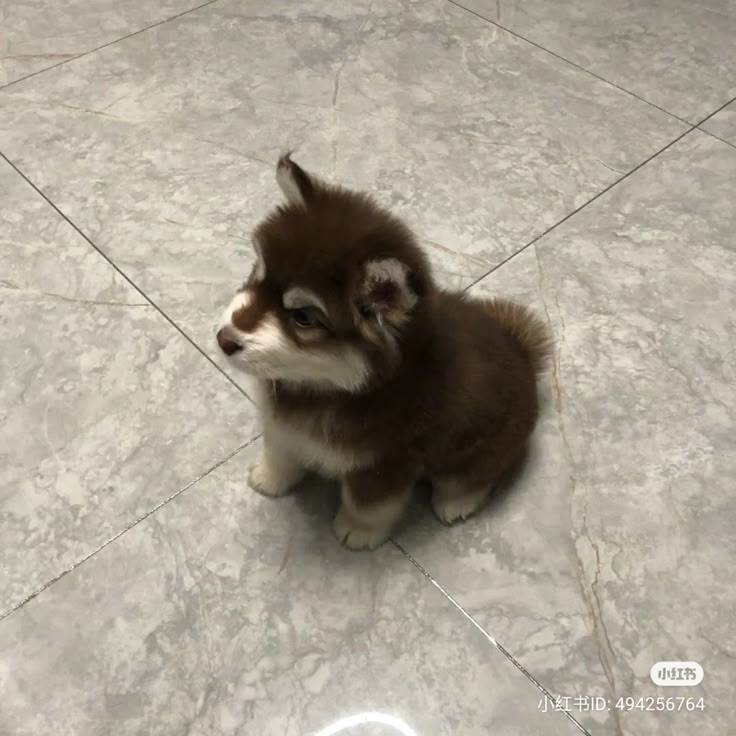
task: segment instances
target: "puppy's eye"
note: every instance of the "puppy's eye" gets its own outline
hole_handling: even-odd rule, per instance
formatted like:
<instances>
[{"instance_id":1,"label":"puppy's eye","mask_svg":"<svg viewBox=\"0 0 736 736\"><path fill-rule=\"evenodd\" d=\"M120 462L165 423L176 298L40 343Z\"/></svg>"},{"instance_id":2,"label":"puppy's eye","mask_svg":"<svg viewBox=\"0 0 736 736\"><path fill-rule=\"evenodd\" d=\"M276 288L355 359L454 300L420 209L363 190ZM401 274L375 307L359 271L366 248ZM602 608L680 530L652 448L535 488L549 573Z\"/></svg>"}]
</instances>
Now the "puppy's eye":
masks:
<instances>
[{"instance_id":1,"label":"puppy's eye","mask_svg":"<svg viewBox=\"0 0 736 736\"><path fill-rule=\"evenodd\" d=\"M288 311L293 322L300 327L307 328L315 326L318 323L313 310L306 308L296 308Z\"/></svg>"}]
</instances>

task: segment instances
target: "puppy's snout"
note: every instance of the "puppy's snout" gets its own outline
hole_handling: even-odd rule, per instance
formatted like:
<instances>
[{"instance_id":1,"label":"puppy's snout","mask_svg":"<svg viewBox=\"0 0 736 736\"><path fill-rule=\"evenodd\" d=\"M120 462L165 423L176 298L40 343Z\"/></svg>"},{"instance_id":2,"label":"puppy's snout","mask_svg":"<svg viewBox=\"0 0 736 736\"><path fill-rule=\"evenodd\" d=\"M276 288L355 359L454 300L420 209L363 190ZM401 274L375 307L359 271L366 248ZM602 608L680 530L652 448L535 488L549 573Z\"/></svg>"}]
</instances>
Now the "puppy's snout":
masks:
<instances>
[{"instance_id":1,"label":"puppy's snout","mask_svg":"<svg viewBox=\"0 0 736 736\"><path fill-rule=\"evenodd\" d=\"M216 338L219 346L225 354L229 356L242 349L240 345L228 335L225 328L220 328L216 335Z\"/></svg>"}]
</instances>

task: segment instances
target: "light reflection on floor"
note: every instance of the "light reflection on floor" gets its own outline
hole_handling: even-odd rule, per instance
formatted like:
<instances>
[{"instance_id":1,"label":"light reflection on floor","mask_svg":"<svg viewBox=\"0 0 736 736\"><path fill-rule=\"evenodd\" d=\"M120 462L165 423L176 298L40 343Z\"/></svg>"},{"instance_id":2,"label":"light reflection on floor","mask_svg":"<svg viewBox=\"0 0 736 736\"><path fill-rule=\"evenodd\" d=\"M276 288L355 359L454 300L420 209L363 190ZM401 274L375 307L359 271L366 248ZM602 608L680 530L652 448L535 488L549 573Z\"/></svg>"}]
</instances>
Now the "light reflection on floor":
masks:
<instances>
[{"instance_id":1,"label":"light reflection on floor","mask_svg":"<svg viewBox=\"0 0 736 736\"><path fill-rule=\"evenodd\" d=\"M344 732L351 727L367 724L380 724L389 726L396 730L397 734L404 736L419 736L412 728L398 717L378 712L364 712L341 718L327 726L315 734L315 736L332 736Z\"/></svg>"}]
</instances>

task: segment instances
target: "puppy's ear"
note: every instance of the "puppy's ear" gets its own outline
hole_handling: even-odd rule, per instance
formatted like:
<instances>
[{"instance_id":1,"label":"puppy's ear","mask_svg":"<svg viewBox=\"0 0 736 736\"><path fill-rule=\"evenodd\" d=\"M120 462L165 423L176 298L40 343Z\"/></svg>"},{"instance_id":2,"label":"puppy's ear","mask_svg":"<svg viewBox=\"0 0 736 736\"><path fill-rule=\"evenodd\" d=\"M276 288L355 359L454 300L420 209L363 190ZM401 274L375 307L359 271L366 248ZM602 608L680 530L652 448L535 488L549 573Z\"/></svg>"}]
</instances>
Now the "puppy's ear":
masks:
<instances>
[{"instance_id":1,"label":"puppy's ear","mask_svg":"<svg viewBox=\"0 0 736 736\"><path fill-rule=\"evenodd\" d=\"M291 159L288 153L280 157L277 165L276 178L278 184L289 203L306 207L313 198L318 183Z\"/></svg>"},{"instance_id":2,"label":"puppy's ear","mask_svg":"<svg viewBox=\"0 0 736 736\"><path fill-rule=\"evenodd\" d=\"M358 308L364 317L375 317L381 327L386 324L397 328L406 321L418 298L411 284L411 275L408 267L394 257L365 262L358 300Z\"/></svg>"}]
</instances>

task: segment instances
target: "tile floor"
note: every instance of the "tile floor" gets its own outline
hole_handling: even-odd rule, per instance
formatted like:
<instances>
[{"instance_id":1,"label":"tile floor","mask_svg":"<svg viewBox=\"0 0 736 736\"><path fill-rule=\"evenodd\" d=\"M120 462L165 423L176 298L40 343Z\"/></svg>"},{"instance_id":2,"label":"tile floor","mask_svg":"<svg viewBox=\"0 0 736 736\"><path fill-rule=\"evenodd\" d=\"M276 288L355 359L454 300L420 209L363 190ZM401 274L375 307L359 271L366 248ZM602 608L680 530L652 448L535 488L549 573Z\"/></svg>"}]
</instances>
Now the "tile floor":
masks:
<instances>
[{"instance_id":1,"label":"tile floor","mask_svg":"<svg viewBox=\"0 0 736 736\"><path fill-rule=\"evenodd\" d=\"M0 0L0 735L129 734L296 736L478 736L482 734L725 735L736 729L736 558L733 431L736 418L736 10L729 0L559 3L507 0L353 0L162 2ZM300 494L275 503L247 490L244 470L259 441L257 419L242 376L229 374L213 346L212 326L250 265L249 230L279 198L272 171L277 153L291 145L313 171L374 193L415 227L445 285L518 297L546 314L557 340L556 368L541 385L543 412L527 465L484 513L461 526L443 529L421 501L392 543L373 553L348 553L329 534L335 489L313 480ZM696 660L706 673L698 687L656 687L649 667L662 660ZM675 711L658 712L657 697L671 697Z\"/></svg>"}]
</instances>

